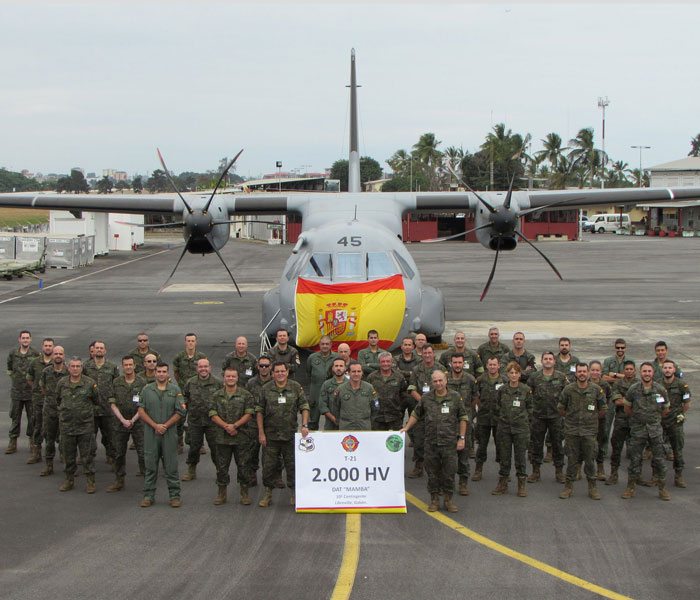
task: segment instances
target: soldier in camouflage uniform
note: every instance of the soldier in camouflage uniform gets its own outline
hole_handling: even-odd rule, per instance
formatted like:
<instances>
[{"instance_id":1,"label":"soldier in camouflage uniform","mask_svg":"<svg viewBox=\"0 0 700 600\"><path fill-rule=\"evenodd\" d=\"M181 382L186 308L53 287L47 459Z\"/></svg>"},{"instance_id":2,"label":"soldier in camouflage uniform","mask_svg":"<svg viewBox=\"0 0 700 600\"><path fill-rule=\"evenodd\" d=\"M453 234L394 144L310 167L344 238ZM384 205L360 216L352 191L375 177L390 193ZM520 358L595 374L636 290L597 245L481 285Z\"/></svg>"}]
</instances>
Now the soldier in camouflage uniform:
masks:
<instances>
[{"instance_id":1,"label":"soldier in camouflage uniform","mask_svg":"<svg viewBox=\"0 0 700 600\"><path fill-rule=\"evenodd\" d=\"M156 357L156 361L160 362L161 358L160 354L154 349L150 348L148 335L144 333L139 333L137 336L137 346L128 353L134 358L136 371L137 373L141 373L145 370L144 363L144 359L148 353L152 354Z\"/></svg>"},{"instance_id":2,"label":"soldier in camouflage uniform","mask_svg":"<svg viewBox=\"0 0 700 600\"><path fill-rule=\"evenodd\" d=\"M434 512L438 510L440 493L444 494L444 508L450 512L457 512L457 507L452 503L455 473L457 469L457 453L464 450L466 434L469 418L467 409L459 393L447 388L447 376L443 371L435 370L431 377L431 390L422 395L421 402L417 404L403 432L408 431L421 420L425 422L425 465L428 477L428 491L432 499L427 510Z\"/></svg>"},{"instance_id":3,"label":"soldier in camouflage uniform","mask_svg":"<svg viewBox=\"0 0 700 600\"><path fill-rule=\"evenodd\" d=\"M396 359L396 367L403 376L407 383L410 382L410 378L413 370L422 360L415 349L415 343L412 337L408 336L403 338L401 345L401 352ZM408 409L408 415L410 418L411 410L408 408L413 405L414 401L407 390L403 395L403 402L402 423L403 421L403 415Z\"/></svg>"},{"instance_id":4,"label":"soldier in camouflage uniform","mask_svg":"<svg viewBox=\"0 0 700 600\"><path fill-rule=\"evenodd\" d=\"M530 432L529 423L533 410L531 389L526 385L520 382L521 369L519 364L512 362L507 365L506 370L509 382L498 389L498 399L493 411L497 420L497 441L500 459L499 482L497 486L491 493L495 495L505 494L508 489L508 481L511 465L511 451L514 458L516 473L518 481L518 497L527 497L526 484L526 456Z\"/></svg>"},{"instance_id":5,"label":"soldier in camouflage uniform","mask_svg":"<svg viewBox=\"0 0 700 600\"><path fill-rule=\"evenodd\" d=\"M664 376L662 367L664 362L668 360L668 347L665 341L658 341L655 345L655 350L656 358L651 363L654 369L654 381L661 383ZM674 360L673 362L676 369L675 376L681 379L683 378L683 373L681 368Z\"/></svg>"},{"instance_id":6,"label":"soldier in camouflage uniform","mask_svg":"<svg viewBox=\"0 0 700 600\"><path fill-rule=\"evenodd\" d=\"M636 374L636 367L634 362L630 360L626 360L623 365L623 372L624 378L616 382L613 386L611 400L615 410L614 426L610 441L611 451L610 463L611 469L610 475L604 484L609 485L615 485L618 481L618 471L621 461L622 452L624 445L628 442L630 435L630 421L624 409L624 399L629 388L638 381Z\"/></svg>"},{"instance_id":7,"label":"soldier in camouflage uniform","mask_svg":"<svg viewBox=\"0 0 700 600\"><path fill-rule=\"evenodd\" d=\"M467 346L467 340L464 332L457 332L454 337L454 344L448 347L440 356L439 361L447 371L451 366L451 359L453 355L458 353L463 355L464 359L464 370L475 378L484 372L484 367L476 351L473 350Z\"/></svg>"},{"instance_id":8,"label":"soldier in camouflage uniform","mask_svg":"<svg viewBox=\"0 0 700 600\"><path fill-rule=\"evenodd\" d=\"M612 396L612 387L603 378L603 367L600 361L594 360L589 363L589 370L590 380L601 387L605 395L607 408L604 417L598 421L598 427L597 442L598 448L596 462L598 480L605 481L606 477L603 464L607 450L612 420L608 418L608 412L613 413L611 402Z\"/></svg>"},{"instance_id":9,"label":"soldier in camouflage uniform","mask_svg":"<svg viewBox=\"0 0 700 600\"><path fill-rule=\"evenodd\" d=\"M109 401L113 394L112 386L113 382L119 375L119 369L116 364L106 359L106 347L104 341L94 341L94 358L87 361L84 366L84 373L97 383L99 402L95 410L95 420L94 425L95 437L100 430L101 437L108 463L114 465L115 454L112 437L113 414L111 410ZM97 442L93 446L93 459L96 454Z\"/></svg>"},{"instance_id":10,"label":"soldier in camouflage uniform","mask_svg":"<svg viewBox=\"0 0 700 600\"><path fill-rule=\"evenodd\" d=\"M452 355L451 364L451 368L447 376L447 385L448 389L456 391L460 396L465 405L469 422L472 423L472 405L478 397L478 389L476 381L472 375L465 370L464 365L464 357L460 352ZM459 479L459 495L469 495L468 482L470 475L470 465L469 461L471 449L469 441L473 437L471 431L474 428L469 426L467 434L467 443L463 450L458 451L457 456L458 461L457 472Z\"/></svg>"},{"instance_id":11,"label":"soldier in camouflage uniform","mask_svg":"<svg viewBox=\"0 0 700 600\"><path fill-rule=\"evenodd\" d=\"M521 382L527 384L528 377L536 371L536 360L534 355L525 348L525 336L523 332L516 332L513 336L513 348L508 352L504 358L504 364L515 361L520 365L522 370L521 377Z\"/></svg>"},{"instance_id":12,"label":"soldier in camouflage uniform","mask_svg":"<svg viewBox=\"0 0 700 600\"><path fill-rule=\"evenodd\" d=\"M185 336L185 349L177 354L172 361L173 373L176 382L181 389L189 379L197 375L196 365L199 360L208 357L197 349L197 336L193 333L187 333ZM184 450L184 441L185 421L182 419L177 422L178 442L178 453L182 454ZM156 379L154 378L147 382L150 383Z\"/></svg>"},{"instance_id":13,"label":"soldier in camouflage uniform","mask_svg":"<svg viewBox=\"0 0 700 600\"><path fill-rule=\"evenodd\" d=\"M276 343L267 353L272 362L282 362L288 365L289 372L289 376L294 379L297 371L300 365L299 351L289 343L289 333L284 329L279 329L276 334Z\"/></svg>"},{"instance_id":14,"label":"soldier in camouflage uniform","mask_svg":"<svg viewBox=\"0 0 700 600\"><path fill-rule=\"evenodd\" d=\"M45 476L53 474L53 463L55 455L55 444L58 439L59 427L58 407L55 392L58 381L69 374L68 369L65 363L64 350L63 346L55 346L52 353L52 364L43 370L37 383L42 393L43 398L42 423L42 429L45 441L45 468L40 472L40 476Z\"/></svg>"},{"instance_id":15,"label":"soldier in camouflage uniform","mask_svg":"<svg viewBox=\"0 0 700 600\"><path fill-rule=\"evenodd\" d=\"M110 408L113 414L112 438L114 453L116 481L106 489L107 493L124 490L125 466L129 437L133 440L137 453L139 469L138 475L145 475L144 442L144 427L139 418L138 410L141 391L146 385L146 381L142 374L136 374L133 356L127 355L122 358L122 375L113 380L111 397L109 398Z\"/></svg>"},{"instance_id":16,"label":"soldier in camouflage uniform","mask_svg":"<svg viewBox=\"0 0 700 600\"><path fill-rule=\"evenodd\" d=\"M156 368L156 381L143 387L139 399L139 418L144 424L144 457L146 472L144 483L144 496L140 506L145 508L153 505L158 477L159 461L163 462L171 507L181 507L181 489L178 475L177 446L177 421L186 416L186 406L179 386L169 380L169 366L161 361Z\"/></svg>"},{"instance_id":17,"label":"soldier in camouflage uniform","mask_svg":"<svg viewBox=\"0 0 700 600\"><path fill-rule=\"evenodd\" d=\"M399 431L403 425L404 400L407 387L407 383L402 374L397 370L392 369L393 358L389 352L382 352L379 357L379 370L372 373L367 377L367 382L372 385L377 394L378 408L372 426L372 430L387 431Z\"/></svg>"},{"instance_id":18,"label":"soldier in camouflage uniform","mask_svg":"<svg viewBox=\"0 0 700 600\"><path fill-rule=\"evenodd\" d=\"M665 481L666 469L663 442L662 418L669 413L670 404L666 396L666 389L661 385L653 381L654 369L652 363L646 362L640 366L640 377L641 381L634 384L628 390L624 400L625 412L630 418L630 460L627 489L622 494L622 499L629 499L634 495L636 482L641 477L642 461L642 453L647 444L651 445L652 455L652 463L655 473L658 478L658 487L659 497L663 500L670 500L670 495L667 490Z\"/></svg>"},{"instance_id":19,"label":"soldier in camouflage uniform","mask_svg":"<svg viewBox=\"0 0 700 600\"><path fill-rule=\"evenodd\" d=\"M364 431L371 431L373 419L376 418L379 408L379 400L373 386L362 379L363 374L362 365L357 361L351 361L348 367L349 377L348 381L340 385L336 391L338 412L336 416L338 423L339 430Z\"/></svg>"},{"instance_id":20,"label":"soldier in camouflage uniform","mask_svg":"<svg viewBox=\"0 0 700 600\"><path fill-rule=\"evenodd\" d=\"M477 398L476 405L478 409L476 416L476 437L478 445L476 456L476 463L475 472L472 478L474 482L482 479L483 465L487 459L487 449L491 435L496 445L496 462L500 462L497 441L497 419L496 406L498 399L498 390L506 384L508 380L500 372L500 364L498 358L490 358L486 364L486 372L477 378Z\"/></svg>"},{"instance_id":21,"label":"soldier in camouflage uniform","mask_svg":"<svg viewBox=\"0 0 700 600\"><path fill-rule=\"evenodd\" d=\"M368 347L361 349L358 353L358 361L362 366L365 377L371 373L377 371L379 367L378 361L381 351L378 345L379 339L379 333L375 330L368 330Z\"/></svg>"},{"instance_id":22,"label":"soldier in camouflage uniform","mask_svg":"<svg viewBox=\"0 0 700 600\"><path fill-rule=\"evenodd\" d=\"M332 376L324 382L321 388L319 396L319 409L325 418L324 430L329 431L338 430L338 424L337 415L339 414L338 399L336 392L339 386L346 382L349 377L346 373L347 367L345 360L340 357L334 359L331 366Z\"/></svg>"},{"instance_id":23,"label":"soldier in camouflage uniform","mask_svg":"<svg viewBox=\"0 0 700 600\"><path fill-rule=\"evenodd\" d=\"M30 386L32 398L31 403L32 408L31 411L32 429L31 446L32 456L27 460L27 464L35 464L41 461L42 457L41 449L43 437L43 430L42 425L43 419L42 415L43 409L43 395L40 387L38 381L44 368L52 365L54 342L53 338L44 338L42 345L42 353L30 363L26 376L28 385Z\"/></svg>"},{"instance_id":24,"label":"soldier in camouflage uniform","mask_svg":"<svg viewBox=\"0 0 700 600\"><path fill-rule=\"evenodd\" d=\"M309 429L318 431L321 411L319 403L321 387L327 378L327 373L338 354L332 351L332 342L330 336L322 336L319 342L319 351L314 353L309 356L306 362L306 370L310 385L309 402L310 408Z\"/></svg>"},{"instance_id":25,"label":"soldier in camouflage uniform","mask_svg":"<svg viewBox=\"0 0 700 600\"><path fill-rule=\"evenodd\" d=\"M559 340L559 352L556 357L555 368L558 371L573 378L575 376L576 364L580 362L577 356L571 354L571 340L567 337L561 337Z\"/></svg>"},{"instance_id":26,"label":"soldier in camouflage uniform","mask_svg":"<svg viewBox=\"0 0 700 600\"><path fill-rule=\"evenodd\" d=\"M544 352L541 357L542 363L542 369L530 375L527 384L532 390L533 396L533 417L530 425L532 442L532 473L527 481L532 482L541 481L541 466L544 458L543 449L546 435L548 432L552 443L552 452L555 469L555 478L560 484L565 482L563 471L564 459L562 444L563 437L562 420L557 405L562 391L569 382L564 374L559 371L555 370L555 355L551 352Z\"/></svg>"},{"instance_id":27,"label":"soldier in camouflage uniform","mask_svg":"<svg viewBox=\"0 0 700 600\"><path fill-rule=\"evenodd\" d=\"M32 433L31 389L27 381L27 372L30 364L40 354L31 345L31 333L26 330L20 332L18 339L20 345L10 352L7 359L7 373L11 381L10 399L11 403L9 416L11 423L9 433L9 443L5 451L6 455L17 452L17 441L21 431L21 424L22 412L26 411L27 421L26 435L30 438L31 444Z\"/></svg>"},{"instance_id":28,"label":"soldier in camouflage uniform","mask_svg":"<svg viewBox=\"0 0 700 600\"><path fill-rule=\"evenodd\" d=\"M273 363L273 380L264 385L261 396L257 398L255 409L260 443L263 447L263 482L265 486L265 497L259 502L259 506L266 507L272 503L272 490L277 476L279 456L282 456L287 474L287 484L292 491L290 503L295 505L295 481L294 436L297 429L297 415L301 412L302 420L301 432L303 437L308 436L308 425L309 407L303 389L299 383L289 379L289 367L287 363L279 361Z\"/></svg>"},{"instance_id":29,"label":"soldier in camouflage uniform","mask_svg":"<svg viewBox=\"0 0 700 600\"><path fill-rule=\"evenodd\" d=\"M260 464L260 444L258 438L257 420L255 416L243 427L250 440L250 447L249 454L250 460L249 471L251 475L249 486L253 487L257 486L257 474ZM253 395L255 403L262 393L262 389L265 384L271 380L271 361L267 356L263 355L258 360L257 367L258 371L257 375L249 379L245 388ZM280 477L278 481L284 488L284 483Z\"/></svg>"},{"instance_id":30,"label":"soldier in camouflage uniform","mask_svg":"<svg viewBox=\"0 0 700 600\"><path fill-rule=\"evenodd\" d=\"M605 359L602 364L603 380L610 384L611 386L617 381L624 377L623 370L624 363L626 359L626 341L621 338L617 338L614 343L615 354Z\"/></svg>"},{"instance_id":31,"label":"soldier in camouflage uniform","mask_svg":"<svg viewBox=\"0 0 700 600\"><path fill-rule=\"evenodd\" d=\"M73 356L68 363L69 376L58 381L55 391L59 414L61 434L61 447L65 462L65 480L58 490L66 492L72 489L77 468L76 463L77 451L79 451L87 481L86 489L87 493L96 493L93 449L94 443L94 409L99 403L98 387L96 382L83 374L82 359Z\"/></svg>"},{"instance_id":32,"label":"soldier in camouflage uniform","mask_svg":"<svg viewBox=\"0 0 700 600\"><path fill-rule=\"evenodd\" d=\"M252 394L242 387L238 386L238 370L232 366L224 370L224 386L214 393L209 413L211 420L217 427L216 435L217 441L217 475L218 495L214 501L214 505L221 505L227 501L227 488L230 482L229 468L233 455L237 469L237 480L240 486L240 500L243 505L250 505L248 493L249 483L251 478L250 465L250 439L243 427L253 418L255 401Z\"/></svg>"},{"instance_id":33,"label":"soldier in camouflage uniform","mask_svg":"<svg viewBox=\"0 0 700 600\"><path fill-rule=\"evenodd\" d=\"M431 388L432 374L436 371L440 371L445 372L441 364L435 362L435 351L432 345L426 343L423 347L423 362L415 367L412 373L407 390L410 393L412 402L409 407L412 413L423 394L427 393ZM410 478L416 478L421 477L423 473L424 455L424 423L421 419L412 429L413 433L412 439L414 446L413 460L415 464L413 471L406 475Z\"/></svg>"},{"instance_id":34,"label":"soldier in camouflage uniform","mask_svg":"<svg viewBox=\"0 0 700 600\"><path fill-rule=\"evenodd\" d=\"M674 483L676 487L686 488L686 484L683 478L684 458L683 459L684 437L683 425L685 418L685 414L690 407L691 393L688 385L682 380L675 376L676 366L672 360L666 360L662 367L664 376L662 384L666 390L667 396L670 403L669 412L662 418L662 427L671 445L674 457L673 463L675 474Z\"/></svg>"},{"instance_id":35,"label":"soldier in camouflage uniform","mask_svg":"<svg viewBox=\"0 0 700 600\"><path fill-rule=\"evenodd\" d=\"M200 359L197 363L197 376L190 378L184 385L182 391L187 408L187 420L190 446L186 462L188 469L181 481L190 481L196 479L196 470L200 457L200 449L203 445L205 437L210 450L212 462L217 466L216 449L216 438L217 428L212 422L209 416L209 411L214 393L223 386L223 382L211 374L211 367L208 359Z\"/></svg>"},{"instance_id":36,"label":"soldier in camouflage uniform","mask_svg":"<svg viewBox=\"0 0 700 600\"><path fill-rule=\"evenodd\" d=\"M257 358L248 351L248 340L243 336L238 336L235 342L235 350L225 356L222 366L222 373L229 367L235 368L238 373L238 385L245 387L248 381L257 374Z\"/></svg>"},{"instance_id":37,"label":"soldier in camouflage uniform","mask_svg":"<svg viewBox=\"0 0 700 600\"><path fill-rule=\"evenodd\" d=\"M607 400L601 387L589 379L589 369L587 364L579 362L576 366L576 382L566 386L561 394L558 406L560 413L564 418L565 442L568 461L565 488L558 496L562 499L568 499L573 494L573 484L582 461L588 483L588 494L591 499L597 500L601 498L596 485L597 479L595 465L597 446L598 422L602 420L607 409Z\"/></svg>"},{"instance_id":38,"label":"soldier in camouflage uniform","mask_svg":"<svg viewBox=\"0 0 700 600\"><path fill-rule=\"evenodd\" d=\"M477 349L477 353L483 365L491 358L498 358L501 365L505 364L505 358L510 350L506 345L500 342L500 336L499 329L495 327L491 327L488 332L489 341L483 344Z\"/></svg>"}]
</instances>

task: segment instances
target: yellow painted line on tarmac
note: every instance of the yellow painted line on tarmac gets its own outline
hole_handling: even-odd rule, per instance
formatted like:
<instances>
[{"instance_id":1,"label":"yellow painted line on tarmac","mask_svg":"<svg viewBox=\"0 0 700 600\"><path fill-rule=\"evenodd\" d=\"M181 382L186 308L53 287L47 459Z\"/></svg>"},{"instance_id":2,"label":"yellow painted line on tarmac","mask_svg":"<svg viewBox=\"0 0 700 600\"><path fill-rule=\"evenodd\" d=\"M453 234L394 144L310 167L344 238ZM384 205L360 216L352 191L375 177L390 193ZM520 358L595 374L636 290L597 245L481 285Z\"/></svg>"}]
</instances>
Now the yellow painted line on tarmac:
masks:
<instances>
[{"instance_id":1,"label":"yellow painted line on tarmac","mask_svg":"<svg viewBox=\"0 0 700 600\"><path fill-rule=\"evenodd\" d=\"M466 527L460 523L439 512L427 512L427 505L410 493L406 492L406 497L408 501L429 516L468 538L491 549L539 570L573 585L612 600L633 600L627 596L620 594L584 580L510 548L492 540Z\"/></svg>"},{"instance_id":2,"label":"yellow painted line on tarmac","mask_svg":"<svg viewBox=\"0 0 700 600\"><path fill-rule=\"evenodd\" d=\"M359 558L360 548L361 526L361 514L352 513L346 515L346 523L345 542L342 561L341 565L333 592L331 596L331 600L347 600L350 596L354 583Z\"/></svg>"}]
</instances>

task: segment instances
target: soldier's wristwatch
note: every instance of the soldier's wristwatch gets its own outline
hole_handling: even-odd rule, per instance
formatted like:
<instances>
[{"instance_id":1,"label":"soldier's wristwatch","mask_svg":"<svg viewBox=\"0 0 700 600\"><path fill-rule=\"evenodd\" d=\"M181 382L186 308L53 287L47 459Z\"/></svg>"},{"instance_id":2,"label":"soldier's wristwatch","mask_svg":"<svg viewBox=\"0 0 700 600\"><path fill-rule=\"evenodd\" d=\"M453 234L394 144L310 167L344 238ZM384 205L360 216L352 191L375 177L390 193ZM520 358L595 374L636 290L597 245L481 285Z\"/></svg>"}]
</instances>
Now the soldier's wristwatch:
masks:
<instances>
[{"instance_id":1,"label":"soldier's wristwatch","mask_svg":"<svg viewBox=\"0 0 700 600\"><path fill-rule=\"evenodd\" d=\"M461 435L459 437L460 440L465 440L465 436Z\"/></svg>"}]
</instances>

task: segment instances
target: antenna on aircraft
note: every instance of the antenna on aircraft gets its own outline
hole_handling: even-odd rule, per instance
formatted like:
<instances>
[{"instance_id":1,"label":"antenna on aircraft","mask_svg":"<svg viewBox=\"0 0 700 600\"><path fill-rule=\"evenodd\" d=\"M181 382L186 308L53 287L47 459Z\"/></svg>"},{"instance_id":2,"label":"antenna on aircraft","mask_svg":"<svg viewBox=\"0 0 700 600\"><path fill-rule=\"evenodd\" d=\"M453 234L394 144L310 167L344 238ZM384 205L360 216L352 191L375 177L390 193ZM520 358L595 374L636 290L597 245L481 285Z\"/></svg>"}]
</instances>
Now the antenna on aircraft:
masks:
<instances>
[{"instance_id":1,"label":"antenna on aircraft","mask_svg":"<svg viewBox=\"0 0 700 600\"><path fill-rule=\"evenodd\" d=\"M354 47L351 51L351 77L350 90L351 94L350 103L350 140L348 170L348 192L361 192L360 165L358 134L357 87L356 78L355 55Z\"/></svg>"}]
</instances>

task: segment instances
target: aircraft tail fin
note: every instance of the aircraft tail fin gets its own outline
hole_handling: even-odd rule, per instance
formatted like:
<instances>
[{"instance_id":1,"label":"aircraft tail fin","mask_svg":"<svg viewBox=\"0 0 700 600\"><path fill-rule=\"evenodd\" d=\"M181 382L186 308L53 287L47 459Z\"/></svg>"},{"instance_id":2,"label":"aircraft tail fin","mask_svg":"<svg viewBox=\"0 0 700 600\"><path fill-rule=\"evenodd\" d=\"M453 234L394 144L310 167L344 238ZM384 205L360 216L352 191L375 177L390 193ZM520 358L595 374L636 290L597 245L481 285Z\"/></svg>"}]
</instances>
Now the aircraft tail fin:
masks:
<instances>
[{"instance_id":1,"label":"aircraft tail fin","mask_svg":"<svg viewBox=\"0 0 700 600\"><path fill-rule=\"evenodd\" d=\"M361 192L360 167L360 162L358 136L357 86L356 81L355 52L354 47L351 51L351 77L350 90L351 94L350 105L350 141L348 171L348 192Z\"/></svg>"}]
</instances>

